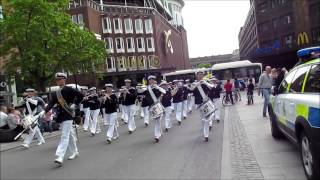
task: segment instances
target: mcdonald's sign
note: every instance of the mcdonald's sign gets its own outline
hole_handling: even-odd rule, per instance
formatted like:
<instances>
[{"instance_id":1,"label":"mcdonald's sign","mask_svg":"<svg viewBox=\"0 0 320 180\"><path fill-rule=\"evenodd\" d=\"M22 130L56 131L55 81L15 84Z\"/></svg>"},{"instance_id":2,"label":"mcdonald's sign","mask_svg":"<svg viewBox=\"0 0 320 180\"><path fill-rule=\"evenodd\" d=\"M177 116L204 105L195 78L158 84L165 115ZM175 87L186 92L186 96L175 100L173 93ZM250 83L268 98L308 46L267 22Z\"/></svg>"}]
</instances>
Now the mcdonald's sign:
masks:
<instances>
[{"instance_id":1,"label":"mcdonald's sign","mask_svg":"<svg viewBox=\"0 0 320 180\"><path fill-rule=\"evenodd\" d=\"M302 32L298 34L297 43L299 45L308 44L309 42L308 36L306 32Z\"/></svg>"}]
</instances>

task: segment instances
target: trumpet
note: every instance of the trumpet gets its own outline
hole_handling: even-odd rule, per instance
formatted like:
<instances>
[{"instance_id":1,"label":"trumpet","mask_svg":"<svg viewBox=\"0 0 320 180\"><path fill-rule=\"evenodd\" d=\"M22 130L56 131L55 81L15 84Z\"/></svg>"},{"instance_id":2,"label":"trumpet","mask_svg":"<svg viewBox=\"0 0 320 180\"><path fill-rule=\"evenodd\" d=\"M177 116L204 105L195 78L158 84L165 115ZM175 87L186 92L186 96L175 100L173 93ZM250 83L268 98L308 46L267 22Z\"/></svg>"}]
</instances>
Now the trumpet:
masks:
<instances>
[{"instance_id":1,"label":"trumpet","mask_svg":"<svg viewBox=\"0 0 320 180\"><path fill-rule=\"evenodd\" d=\"M174 95L178 92L179 88L177 85L176 87L173 88L175 89L173 89L171 94Z\"/></svg>"}]
</instances>

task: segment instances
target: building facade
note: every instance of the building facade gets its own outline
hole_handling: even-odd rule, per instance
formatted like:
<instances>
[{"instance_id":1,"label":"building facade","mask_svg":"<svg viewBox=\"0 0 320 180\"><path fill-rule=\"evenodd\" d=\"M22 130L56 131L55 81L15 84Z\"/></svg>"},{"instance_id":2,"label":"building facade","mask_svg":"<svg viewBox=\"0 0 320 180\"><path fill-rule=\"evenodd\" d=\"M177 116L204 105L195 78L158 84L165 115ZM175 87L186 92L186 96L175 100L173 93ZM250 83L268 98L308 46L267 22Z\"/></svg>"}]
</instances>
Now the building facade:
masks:
<instances>
[{"instance_id":1,"label":"building facade","mask_svg":"<svg viewBox=\"0 0 320 180\"><path fill-rule=\"evenodd\" d=\"M189 61L193 69L194 68L199 68L197 67L201 64L209 64L213 65L219 63L224 63L228 62L239 61L240 59L239 54L239 50L237 49L238 50L234 50L232 54L215 55L211 56L199 57L194 58L190 58Z\"/></svg>"},{"instance_id":2,"label":"building facade","mask_svg":"<svg viewBox=\"0 0 320 180\"><path fill-rule=\"evenodd\" d=\"M76 76L80 78L79 84L89 86L102 86L106 83L112 83L119 87L122 85L125 78L129 78L138 83L144 78L151 74L157 75L161 79L161 73L182 69L186 69L190 67L188 60L189 59L186 30L173 18L167 1L153 0L112 0L104 0L95 1L89 0L77 0L70 2L70 8L69 12L73 21L95 33L106 43L106 51L108 51L108 56L106 60L105 66L100 68L99 72L102 77L98 81L95 76L81 75ZM74 78L70 78L70 83L74 82Z\"/></svg>"},{"instance_id":3,"label":"building facade","mask_svg":"<svg viewBox=\"0 0 320 180\"><path fill-rule=\"evenodd\" d=\"M240 59L250 59L256 62L261 62L266 65L271 65L275 67L284 67L291 68L298 60L296 53L298 49L319 45L320 41L320 0L251 0L249 13L243 27L241 27L238 38L239 38Z\"/></svg>"}]
</instances>

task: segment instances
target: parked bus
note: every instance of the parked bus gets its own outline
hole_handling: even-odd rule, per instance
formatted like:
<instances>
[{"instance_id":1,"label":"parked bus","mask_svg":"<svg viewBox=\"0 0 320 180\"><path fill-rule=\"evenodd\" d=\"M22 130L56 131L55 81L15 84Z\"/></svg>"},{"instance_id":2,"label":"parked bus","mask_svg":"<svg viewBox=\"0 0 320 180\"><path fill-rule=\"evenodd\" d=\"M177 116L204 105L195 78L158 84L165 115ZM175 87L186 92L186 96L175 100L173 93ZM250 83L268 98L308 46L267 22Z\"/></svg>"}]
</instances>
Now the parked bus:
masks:
<instances>
[{"instance_id":1,"label":"parked bus","mask_svg":"<svg viewBox=\"0 0 320 180\"><path fill-rule=\"evenodd\" d=\"M193 83L196 78L196 72L200 70L199 67L198 69L194 69L180 70L173 72L163 74L163 79L167 81L167 82L171 82L176 79L184 79L182 80L190 79L191 83L192 81ZM203 70L207 73L210 69L206 69L204 68L201 70Z\"/></svg>"},{"instance_id":2,"label":"parked bus","mask_svg":"<svg viewBox=\"0 0 320 180\"><path fill-rule=\"evenodd\" d=\"M211 69L212 71L212 75L216 77L216 78L220 80L235 79L235 78L240 79L246 79L252 77L256 80L254 81L257 82L262 72L262 64L260 63L253 63L248 60L242 60L244 61L239 61L224 63L214 64Z\"/></svg>"}]
</instances>

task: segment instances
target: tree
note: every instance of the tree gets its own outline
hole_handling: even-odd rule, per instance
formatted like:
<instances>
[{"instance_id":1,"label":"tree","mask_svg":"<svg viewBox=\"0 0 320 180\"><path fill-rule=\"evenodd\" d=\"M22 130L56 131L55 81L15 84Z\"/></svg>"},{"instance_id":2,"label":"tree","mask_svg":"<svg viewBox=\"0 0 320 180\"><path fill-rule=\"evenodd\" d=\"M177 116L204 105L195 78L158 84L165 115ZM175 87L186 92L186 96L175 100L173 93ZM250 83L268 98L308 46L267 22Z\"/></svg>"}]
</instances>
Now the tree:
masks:
<instances>
[{"instance_id":1,"label":"tree","mask_svg":"<svg viewBox=\"0 0 320 180\"><path fill-rule=\"evenodd\" d=\"M210 68L213 66L211 64L207 63L202 63L198 65L198 68Z\"/></svg>"},{"instance_id":2,"label":"tree","mask_svg":"<svg viewBox=\"0 0 320 180\"><path fill-rule=\"evenodd\" d=\"M4 8L5 12L5 16L4 20L0 21L0 29L4 37L0 45L1 56L9 56L9 60L5 67L7 75L18 75L24 83L37 88L43 91L57 71L62 71L74 73L85 72L93 72L99 66L103 64L107 55L104 42L96 39L95 35L87 29L83 29L78 25L72 22L70 15L67 14L69 0L10 0Z\"/></svg>"}]
</instances>

